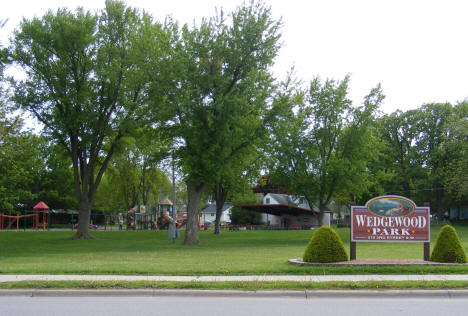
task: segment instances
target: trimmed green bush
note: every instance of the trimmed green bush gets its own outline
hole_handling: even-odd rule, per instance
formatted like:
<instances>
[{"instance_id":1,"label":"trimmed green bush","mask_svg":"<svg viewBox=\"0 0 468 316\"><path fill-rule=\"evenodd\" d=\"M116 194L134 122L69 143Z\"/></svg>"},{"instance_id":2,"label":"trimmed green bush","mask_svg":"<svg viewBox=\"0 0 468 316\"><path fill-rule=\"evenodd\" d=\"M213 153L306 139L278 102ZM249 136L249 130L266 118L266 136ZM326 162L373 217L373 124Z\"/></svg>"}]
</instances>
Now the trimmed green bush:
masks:
<instances>
[{"instance_id":1,"label":"trimmed green bush","mask_svg":"<svg viewBox=\"0 0 468 316\"><path fill-rule=\"evenodd\" d=\"M453 227L449 225L444 225L441 229L438 235L435 246L432 252L430 260L435 262L454 263L466 263L467 261L466 254L462 246L458 235L456 231Z\"/></svg>"},{"instance_id":2,"label":"trimmed green bush","mask_svg":"<svg viewBox=\"0 0 468 316\"><path fill-rule=\"evenodd\" d=\"M331 228L327 226L323 226L316 230L311 239L304 253L303 258L303 262L312 262L325 263L347 261L348 257L343 244L340 238L336 232Z\"/></svg>"}]
</instances>

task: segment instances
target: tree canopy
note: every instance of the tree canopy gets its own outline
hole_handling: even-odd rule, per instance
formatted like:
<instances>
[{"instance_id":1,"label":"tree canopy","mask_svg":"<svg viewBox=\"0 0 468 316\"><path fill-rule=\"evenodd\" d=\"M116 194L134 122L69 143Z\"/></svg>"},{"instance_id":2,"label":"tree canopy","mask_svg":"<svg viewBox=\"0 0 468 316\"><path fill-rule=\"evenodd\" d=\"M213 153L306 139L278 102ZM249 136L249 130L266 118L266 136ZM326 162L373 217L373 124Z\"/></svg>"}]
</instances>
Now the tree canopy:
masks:
<instances>
[{"instance_id":1,"label":"tree canopy","mask_svg":"<svg viewBox=\"0 0 468 316\"><path fill-rule=\"evenodd\" d=\"M305 197L310 205L317 205L322 213L327 210L332 198L336 199L341 194L360 193L365 188L367 160L372 151L370 129L373 117L383 98L380 87L371 90L370 94L365 98L362 107L353 107L347 95L349 77L341 81L327 80L323 83L317 78L312 81L308 90L304 91L297 88L291 87L292 81L285 83L283 91L279 93L276 101L282 104L283 114L272 132L271 146L270 153L272 162L271 171L275 179L285 185L294 194Z\"/></svg>"},{"instance_id":2,"label":"tree canopy","mask_svg":"<svg viewBox=\"0 0 468 316\"><path fill-rule=\"evenodd\" d=\"M467 202L463 187L466 182L466 160L464 156L466 149L466 126L467 109L466 102L455 105L444 103L436 103L426 104L416 109L404 112L400 111L385 115L377 119L377 139L381 142L379 160L372 162L369 168L369 173L380 183L371 188L371 192L404 195L421 205L426 202L430 202L432 208L439 218L449 211L449 206L460 206Z\"/></svg>"},{"instance_id":3,"label":"tree canopy","mask_svg":"<svg viewBox=\"0 0 468 316\"><path fill-rule=\"evenodd\" d=\"M270 10L259 3L252 2L239 8L226 16L222 10L215 17L203 21L199 27L190 28L185 24L175 37L174 50L177 67L172 79L173 91L167 96L169 104L167 124L176 140L177 148L175 154L179 162L187 184L188 198L188 221L184 244L199 244L197 216L200 199L208 184L220 178L223 170L223 164L237 157L240 153L252 145L252 141L263 128L263 118L267 115L269 98L273 80L270 70L279 48L279 30L280 22L272 20Z\"/></svg>"},{"instance_id":4,"label":"tree canopy","mask_svg":"<svg viewBox=\"0 0 468 316\"><path fill-rule=\"evenodd\" d=\"M25 71L26 79L15 84L15 101L24 109L32 113L45 127L45 132L66 150L72 161L76 196L80 209L79 226L75 238L89 238L88 227L90 212L99 185L105 171L116 149L120 144L123 137L131 132L142 113L141 109L145 95L144 89L148 79L144 62L149 58L159 59L162 53L159 43L163 33L161 24L153 24L150 17L117 1L106 1L106 7L96 15L79 8L74 13L62 8L55 12L50 11L42 17L23 21L14 36L13 47L13 60Z\"/></svg>"},{"instance_id":5,"label":"tree canopy","mask_svg":"<svg viewBox=\"0 0 468 316\"><path fill-rule=\"evenodd\" d=\"M82 9L49 11L41 17L23 20L13 35L10 48L0 47L0 205L2 211L14 212L27 208L37 199L44 199L55 208L79 208L79 227L75 238L89 238L88 229L91 209L126 210L140 203L154 205L160 197L170 195L170 183L160 162L170 156L180 175L177 184L177 205L187 205L187 227L184 244L198 244L198 216L201 200L211 195L217 202L218 214L226 201L255 203L249 192L253 179L268 172L268 178L286 188L289 193L304 197L323 212L328 211L332 203L345 204L354 201L360 203L380 194L397 194L407 196L419 204L429 201L440 219L452 207L468 206L468 103L427 103L411 110L384 114L378 110L384 98L380 85L370 91L361 104L352 104L348 94L349 76L339 80L314 78L307 86L290 74L283 83L272 74L272 66L280 48L281 21L273 19L270 9L261 2L250 1L227 13L221 9L212 17L192 26L180 24L168 17L162 24L150 16L119 1L107 0L103 9L93 14ZM33 132L27 129L18 109L31 113L43 128ZM24 72L15 80L5 81L3 68L10 63ZM259 217L247 216L237 209L232 219L241 222L259 222Z\"/></svg>"}]
</instances>

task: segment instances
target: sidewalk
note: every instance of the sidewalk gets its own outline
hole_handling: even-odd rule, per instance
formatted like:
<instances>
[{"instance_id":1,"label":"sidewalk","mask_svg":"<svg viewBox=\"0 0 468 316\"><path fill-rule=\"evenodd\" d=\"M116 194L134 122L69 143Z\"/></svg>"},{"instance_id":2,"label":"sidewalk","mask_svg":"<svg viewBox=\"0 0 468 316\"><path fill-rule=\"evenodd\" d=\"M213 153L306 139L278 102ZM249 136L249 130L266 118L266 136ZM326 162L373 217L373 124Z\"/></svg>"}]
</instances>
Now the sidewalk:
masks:
<instances>
[{"instance_id":1,"label":"sidewalk","mask_svg":"<svg viewBox=\"0 0 468 316\"><path fill-rule=\"evenodd\" d=\"M257 275L235 276L224 275L222 276L142 276L120 275L14 275L2 274L0 277L0 282L33 281L162 281L185 282L224 282L228 281L247 282L263 282L268 281L272 282L279 281L312 282L349 281L351 282L360 281L468 281L468 274L458 275L440 275L436 274L422 275Z\"/></svg>"}]
</instances>

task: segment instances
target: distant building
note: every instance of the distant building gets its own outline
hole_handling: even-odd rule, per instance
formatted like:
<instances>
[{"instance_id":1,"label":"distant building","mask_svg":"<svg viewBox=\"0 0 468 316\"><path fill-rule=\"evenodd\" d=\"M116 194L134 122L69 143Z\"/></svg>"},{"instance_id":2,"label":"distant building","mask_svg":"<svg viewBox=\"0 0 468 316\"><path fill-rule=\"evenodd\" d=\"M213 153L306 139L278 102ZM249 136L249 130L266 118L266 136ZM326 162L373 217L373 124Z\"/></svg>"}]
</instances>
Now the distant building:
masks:
<instances>
[{"instance_id":1,"label":"distant building","mask_svg":"<svg viewBox=\"0 0 468 316\"><path fill-rule=\"evenodd\" d=\"M211 204L207 207L205 207L202 211L201 216L203 220L203 223L209 222L214 223L216 219L216 204ZM222 210L221 219L220 217L220 222L230 223L231 221L230 214L231 208L232 210L232 205L228 204L224 204Z\"/></svg>"}]
</instances>

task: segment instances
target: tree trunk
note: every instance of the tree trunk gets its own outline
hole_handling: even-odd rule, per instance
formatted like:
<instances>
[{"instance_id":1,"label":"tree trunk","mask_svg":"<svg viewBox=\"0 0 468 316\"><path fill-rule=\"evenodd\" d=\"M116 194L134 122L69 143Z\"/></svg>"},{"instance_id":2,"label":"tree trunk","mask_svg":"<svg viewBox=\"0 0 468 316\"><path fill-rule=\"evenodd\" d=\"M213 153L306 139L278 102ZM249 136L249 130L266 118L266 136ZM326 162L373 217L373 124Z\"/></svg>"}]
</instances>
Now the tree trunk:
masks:
<instances>
[{"instance_id":1,"label":"tree trunk","mask_svg":"<svg viewBox=\"0 0 468 316\"><path fill-rule=\"evenodd\" d=\"M198 210L201 197L207 185L191 180L186 181L187 187L188 198L187 213L187 220L185 238L183 244L186 245L196 245L200 243L198 235L199 226L198 219Z\"/></svg>"},{"instance_id":2,"label":"tree trunk","mask_svg":"<svg viewBox=\"0 0 468 316\"><path fill-rule=\"evenodd\" d=\"M222 214L222 210L224 205L224 201L219 204L218 205L218 201L216 201L216 212L215 227L214 234L220 234L220 219Z\"/></svg>"},{"instance_id":3,"label":"tree trunk","mask_svg":"<svg viewBox=\"0 0 468 316\"><path fill-rule=\"evenodd\" d=\"M86 196L87 195L85 195L80 198L79 209L79 213L78 228L76 234L70 239L93 239L93 237L89 235L89 227L91 211L91 207L92 203L89 202Z\"/></svg>"},{"instance_id":4,"label":"tree trunk","mask_svg":"<svg viewBox=\"0 0 468 316\"><path fill-rule=\"evenodd\" d=\"M325 204L320 204L319 207L320 212L319 215L319 226L323 226L329 223L325 223L325 213L330 211L327 205Z\"/></svg>"},{"instance_id":5,"label":"tree trunk","mask_svg":"<svg viewBox=\"0 0 468 316\"><path fill-rule=\"evenodd\" d=\"M436 208L436 213L438 214L438 218L442 219L442 222L444 222L445 218L445 214L443 204L443 189L440 188L437 182L436 182L435 186L436 196L436 204L435 202Z\"/></svg>"},{"instance_id":6,"label":"tree trunk","mask_svg":"<svg viewBox=\"0 0 468 316\"><path fill-rule=\"evenodd\" d=\"M220 219L222 215L223 206L224 206L227 196L227 191L223 186L221 180L216 186L214 192L216 204L216 210L215 227L214 234L217 234L216 235L220 233Z\"/></svg>"}]
</instances>

